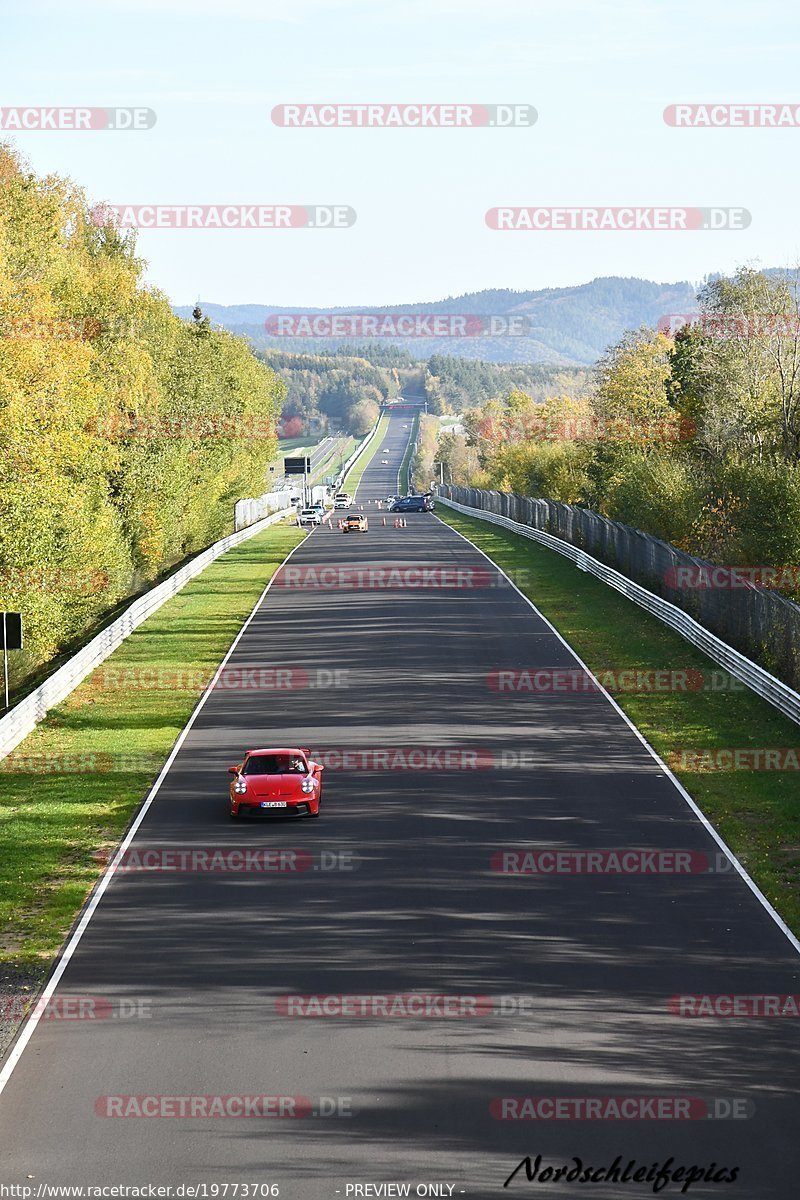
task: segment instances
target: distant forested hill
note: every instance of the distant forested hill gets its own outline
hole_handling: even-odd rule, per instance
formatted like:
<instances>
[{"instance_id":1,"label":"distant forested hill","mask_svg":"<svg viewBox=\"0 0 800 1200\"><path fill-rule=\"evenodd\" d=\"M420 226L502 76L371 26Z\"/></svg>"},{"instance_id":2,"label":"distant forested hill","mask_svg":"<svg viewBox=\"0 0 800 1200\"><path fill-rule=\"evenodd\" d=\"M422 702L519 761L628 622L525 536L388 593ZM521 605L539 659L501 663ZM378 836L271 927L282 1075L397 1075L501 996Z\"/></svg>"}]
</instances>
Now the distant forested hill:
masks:
<instances>
[{"instance_id":1,"label":"distant forested hill","mask_svg":"<svg viewBox=\"0 0 800 1200\"><path fill-rule=\"evenodd\" d=\"M480 316L513 315L524 318L525 336L493 336L385 339L386 346L397 346L418 362L436 354L502 363L545 363L564 366L584 366L594 362L627 330L643 324L654 326L662 315L695 311L696 285L686 282L660 283L637 278L605 277L571 287L523 291L504 289L486 290L432 302L378 307L371 306L324 309L305 309L255 304L225 306L203 301L200 306L213 323L249 337L259 350L281 349L298 353L322 354L361 339L349 338L304 339L268 336L264 323L270 314L331 313L355 313L398 314L409 313L474 314ZM179 316L190 317L190 306L175 308Z\"/></svg>"}]
</instances>

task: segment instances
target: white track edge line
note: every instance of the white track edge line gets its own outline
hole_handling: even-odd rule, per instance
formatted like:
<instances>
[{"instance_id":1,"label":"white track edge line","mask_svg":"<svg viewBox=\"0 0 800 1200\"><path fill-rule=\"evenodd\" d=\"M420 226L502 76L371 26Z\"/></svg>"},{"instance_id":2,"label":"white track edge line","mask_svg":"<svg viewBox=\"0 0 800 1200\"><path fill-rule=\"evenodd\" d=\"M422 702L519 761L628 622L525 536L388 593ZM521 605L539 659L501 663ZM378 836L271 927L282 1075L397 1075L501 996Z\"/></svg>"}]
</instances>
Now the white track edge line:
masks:
<instances>
[{"instance_id":1,"label":"white track edge line","mask_svg":"<svg viewBox=\"0 0 800 1200\"><path fill-rule=\"evenodd\" d=\"M42 1016L47 1002L53 994L121 860L153 802L179 750L210 695L225 665L260 608L276 577L290 557L306 542L303 538L284 558L276 569L235 638L180 733L163 767L112 860L96 885L78 923L64 949L51 976L21 1030L0 1072L0 1091L1 1095Z\"/></svg>"},{"instance_id":2,"label":"white track edge line","mask_svg":"<svg viewBox=\"0 0 800 1200\"><path fill-rule=\"evenodd\" d=\"M644 746L678 791L700 822L726 855L738 873L797 952L800 953L800 942L767 899L733 852L696 803L683 785L634 723L556 628L492 558L465 535L437 516L436 519L463 539L488 561L497 570L549 628L591 678L602 693Z\"/></svg>"}]
</instances>

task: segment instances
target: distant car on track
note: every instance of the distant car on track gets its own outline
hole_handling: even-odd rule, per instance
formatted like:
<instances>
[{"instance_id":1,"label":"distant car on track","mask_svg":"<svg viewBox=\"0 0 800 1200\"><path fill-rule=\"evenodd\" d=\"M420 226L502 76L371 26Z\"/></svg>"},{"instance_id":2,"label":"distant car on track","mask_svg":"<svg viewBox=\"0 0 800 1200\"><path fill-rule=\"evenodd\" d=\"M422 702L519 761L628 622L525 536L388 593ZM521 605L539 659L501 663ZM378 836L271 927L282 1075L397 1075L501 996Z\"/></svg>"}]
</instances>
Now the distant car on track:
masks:
<instances>
[{"instance_id":1,"label":"distant car on track","mask_svg":"<svg viewBox=\"0 0 800 1200\"><path fill-rule=\"evenodd\" d=\"M342 526L342 532L358 531L363 532L368 531L368 518L363 514L353 514L344 519Z\"/></svg>"},{"instance_id":2,"label":"distant car on track","mask_svg":"<svg viewBox=\"0 0 800 1200\"><path fill-rule=\"evenodd\" d=\"M246 816L286 815L318 817L322 791L321 775L324 766L311 760L309 750L304 748L268 748L247 750L242 763L228 768L229 773L234 776L230 783L230 818L235 819Z\"/></svg>"},{"instance_id":3,"label":"distant car on track","mask_svg":"<svg viewBox=\"0 0 800 1200\"><path fill-rule=\"evenodd\" d=\"M308 508L300 511L297 516L297 523L299 526L310 525L315 526L321 523L322 516L317 508Z\"/></svg>"}]
</instances>

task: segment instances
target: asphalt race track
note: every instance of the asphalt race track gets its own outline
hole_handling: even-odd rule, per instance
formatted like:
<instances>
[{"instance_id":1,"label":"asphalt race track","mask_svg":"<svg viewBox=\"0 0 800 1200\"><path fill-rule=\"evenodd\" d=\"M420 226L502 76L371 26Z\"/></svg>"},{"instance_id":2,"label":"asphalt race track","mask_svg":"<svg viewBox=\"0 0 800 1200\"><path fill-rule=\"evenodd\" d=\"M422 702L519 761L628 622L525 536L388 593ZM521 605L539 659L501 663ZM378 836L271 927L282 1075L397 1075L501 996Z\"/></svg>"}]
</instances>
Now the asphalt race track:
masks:
<instances>
[{"instance_id":1,"label":"asphalt race track","mask_svg":"<svg viewBox=\"0 0 800 1200\"><path fill-rule=\"evenodd\" d=\"M239 642L226 669L277 668L290 673L285 691L233 685L216 689L201 709L135 837L132 851L295 851L281 871L228 869L117 871L67 965L56 998L100 997L115 1015L100 1020L41 1019L0 1097L0 1182L48 1184L275 1184L289 1200L404 1194L362 1186L409 1182L411 1195L644 1197L655 1194L649 1182L527 1182L522 1170L504 1191L503 1182L526 1155L543 1155L542 1166L661 1163L739 1171L735 1183L695 1182L689 1196L789 1200L798 1195L797 1022L781 1017L676 1016L668 1004L675 995L781 995L798 992L798 957L784 933L735 871L700 868L686 874L502 873L503 851L636 849L690 854L692 864L715 865L719 848L662 769L604 694L500 694L486 683L497 669L575 667L570 651L478 551L430 514L410 514L402 530L372 502L394 491L412 415L400 411L367 471L356 496L371 520L368 534L317 528L293 555ZM312 747L327 765L320 821L229 822L226 770L246 748L270 743ZM158 1097L284 1097L281 1116L111 1116L129 1095L146 1111L170 1110ZM642 1119L611 1119L607 1098L634 1100ZM512 1097L566 1102L518 1108ZM681 1195L678 1181L657 1194ZM346 996L362 1001L290 999Z\"/></svg>"}]
</instances>

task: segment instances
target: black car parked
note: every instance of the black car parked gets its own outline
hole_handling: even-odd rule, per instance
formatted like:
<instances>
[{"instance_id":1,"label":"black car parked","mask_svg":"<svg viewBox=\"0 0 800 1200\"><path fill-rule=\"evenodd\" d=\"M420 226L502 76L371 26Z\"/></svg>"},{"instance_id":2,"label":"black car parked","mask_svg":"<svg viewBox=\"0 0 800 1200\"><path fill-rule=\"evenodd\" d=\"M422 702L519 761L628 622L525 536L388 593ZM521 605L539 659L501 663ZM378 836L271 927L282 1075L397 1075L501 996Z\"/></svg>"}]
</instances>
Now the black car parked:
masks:
<instances>
[{"instance_id":1,"label":"black car parked","mask_svg":"<svg viewBox=\"0 0 800 1200\"><path fill-rule=\"evenodd\" d=\"M427 495L420 495L416 496L409 496L403 497L397 500L391 505L390 512L431 512L434 508L434 501Z\"/></svg>"}]
</instances>

